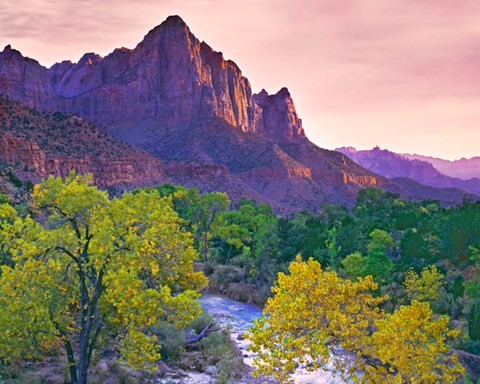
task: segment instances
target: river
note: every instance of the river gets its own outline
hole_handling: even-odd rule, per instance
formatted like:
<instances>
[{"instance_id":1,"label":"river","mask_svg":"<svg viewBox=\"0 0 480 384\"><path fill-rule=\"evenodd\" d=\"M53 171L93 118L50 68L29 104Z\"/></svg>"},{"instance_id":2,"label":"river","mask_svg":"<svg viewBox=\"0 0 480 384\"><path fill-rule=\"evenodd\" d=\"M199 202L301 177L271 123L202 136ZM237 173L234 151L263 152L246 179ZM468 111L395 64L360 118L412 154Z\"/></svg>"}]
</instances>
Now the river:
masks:
<instances>
[{"instance_id":1,"label":"river","mask_svg":"<svg viewBox=\"0 0 480 384\"><path fill-rule=\"evenodd\" d=\"M244 357L244 361L248 366L253 366L253 362L254 354L246 350L249 344L248 340L239 340L238 336L247 331L253 324L253 320L261 316L262 312L260 308L254 305L237 301L222 295L207 293L200 298L200 302L203 308L219 323L223 326L228 326L230 330L232 339L236 342ZM313 372L308 372L300 368L294 376L295 383L302 384L339 384L343 382L338 379L333 378L331 373L320 370Z\"/></svg>"}]
</instances>

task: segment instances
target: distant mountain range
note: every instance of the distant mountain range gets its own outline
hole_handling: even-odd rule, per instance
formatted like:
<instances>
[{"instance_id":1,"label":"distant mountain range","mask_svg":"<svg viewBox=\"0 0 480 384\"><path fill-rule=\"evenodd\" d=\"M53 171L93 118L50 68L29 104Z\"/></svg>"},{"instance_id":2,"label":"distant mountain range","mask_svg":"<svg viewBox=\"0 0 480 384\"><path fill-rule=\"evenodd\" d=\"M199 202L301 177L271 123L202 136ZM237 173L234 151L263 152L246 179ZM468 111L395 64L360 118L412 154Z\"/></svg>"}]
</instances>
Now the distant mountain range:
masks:
<instances>
[{"instance_id":1,"label":"distant mountain range","mask_svg":"<svg viewBox=\"0 0 480 384\"><path fill-rule=\"evenodd\" d=\"M0 54L0 93L8 97L0 98L5 115L0 130L5 140L28 141L0 152L4 161L26 164L25 170L34 167L37 176L50 173L65 174L69 168L93 172L98 184L108 186L128 182L132 184L167 181L198 187L203 191L224 190L234 198L245 196L270 203L278 210L307 209L316 210L323 203L344 203L352 205L359 190L364 187L377 186L409 198L420 198L417 184L414 188L408 183L396 183L356 163L342 153L319 148L307 138L289 91L285 87L272 96L265 91L253 95L250 84L237 65L196 38L180 17L172 16L151 31L134 49L119 48L104 58L92 52L85 54L77 64L66 60L47 69L8 45ZM445 200L449 203L460 202L466 192L462 190L451 190ZM39 162L30 158L30 149L36 147L43 151ZM38 125L29 123L33 118L43 121ZM57 168L49 168L52 158ZM25 121L19 123L22 115L28 115ZM124 164L116 168L112 164ZM96 129L89 121L101 129Z\"/></svg>"},{"instance_id":2,"label":"distant mountain range","mask_svg":"<svg viewBox=\"0 0 480 384\"><path fill-rule=\"evenodd\" d=\"M460 160L456 162L452 162L445 160L431 158L424 156L399 154L376 147L370 150L357 150L352 147L344 147L335 149L344 154L360 165L376 173L384 176L400 184L405 188L408 188L405 183L394 178L408 178L428 186L439 188L457 188L475 194L480 195L480 178L475 177L465 180L458 177L448 176L436 168L438 164L442 164L444 168L449 168L451 175L467 174L458 163ZM475 174L475 158L469 160L463 159L464 162L471 165L468 173Z\"/></svg>"},{"instance_id":3,"label":"distant mountain range","mask_svg":"<svg viewBox=\"0 0 480 384\"><path fill-rule=\"evenodd\" d=\"M435 168L447 176L456 177L463 179L480 178L480 157L478 156L467 159L468 158L460 158L462 159L452 161L433 157L414 154L403 154L404 157L413 160L417 159L431 163Z\"/></svg>"}]
</instances>

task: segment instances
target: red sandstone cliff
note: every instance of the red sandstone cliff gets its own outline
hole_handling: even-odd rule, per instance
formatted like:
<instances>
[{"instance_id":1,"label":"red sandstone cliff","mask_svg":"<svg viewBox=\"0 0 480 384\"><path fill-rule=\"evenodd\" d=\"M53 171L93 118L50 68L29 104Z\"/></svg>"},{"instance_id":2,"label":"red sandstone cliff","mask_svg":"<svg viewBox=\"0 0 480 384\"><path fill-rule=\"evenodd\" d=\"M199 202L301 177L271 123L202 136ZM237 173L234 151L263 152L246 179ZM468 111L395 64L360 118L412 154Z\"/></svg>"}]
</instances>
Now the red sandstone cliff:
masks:
<instances>
[{"instance_id":1,"label":"red sandstone cliff","mask_svg":"<svg viewBox=\"0 0 480 384\"><path fill-rule=\"evenodd\" d=\"M276 137L279 132L290 138L305 136L288 91L284 88L276 95L269 98L264 90L259 97L254 97L248 80L234 62L224 59L222 53L214 51L208 44L199 41L190 31L187 25L177 16L171 16L163 23L148 33L135 49L117 49L104 58L92 53L87 53L75 64L65 61L46 69L34 60L26 58L8 45L0 55L0 89L9 96L39 110L48 111L59 110L73 112L101 126L112 127L122 123L131 126L147 119L154 119L163 128L173 127L200 118L218 118L245 132L259 132Z\"/></svg>"},{"instance_id":2,"label":"red sandstone cliff","mask_svg":"<svg viewBox=\"0 0 480 384\"><path fill-rule=\"evenodd\" d=\"M117 49L103 58L93 53L86 53L77 64L65 60L47 69L8 46L0 54L0 91L38 110L72 112L92 121L118 138L140 147L169 163L166 172L170 179L213 189L212 180L229 188L228 192L233 194L240 190L284 206L317 206L325 202L352 202L357 191L364 186L387 185L387 181L349 161L345 161L334 152L320 149L308 140L289 91L285 88L270 96L265 90L254 96L250 84L236 64L195 37L180 17L172 16L148 33L134 49ZM110 162L111 177L103 176L102 180L128 180L134 177L146 179L151 172ZM83 151L82 160L85 169L93 166L89 161L89 151ZM100 159L102 154L95 148L91 148L96 154L91 158ZM39 137L34 141L40 144L45 140ZM133 174L122 178L119 173ZM56 169L55 161L48 166ZM141 159L137 164L149 162ZM125 164L134 162L132 157Z\"/></svg>"},{"instance_id":3,"label":"red sandstone cliff","mask_svg":"<svg viewBox=\"0 0 480 384\"><path fill-rule=\"evenodd\" d=\"M122 184L136 185L143 184L150 184L165 180L165 174L161 160L141 150L133 148L126 144L111 138L105 133L97 129L89 123L75 116L66 114L41 114L31 110L11 100L4 96L0 96L0 159L9 164L16 165L15 173L22 177L37 181L49 175L65 177L71 169L83 174L91 173L96 184L104 187Z\"/></svg>"},{"instance_id":4,"label":"red sandstone cliff","mask_svg":"<svg viewBox=\"0 0 480 384\"><path fill-rule=\"evenodd\" d=\"M136 185L160 182L165 179L163 174L160 160L146 154L134 154L118 156L108 156L102 159L97 158L71 159L53 155L46 155L36 142L20 138L11 138L0 132L0 158L8 162L24 165L16 171L23 178L39 181L48 175L66 177L71 169L80 174L92 174L94 183L100 186L107 187L121 184Z\"/></svg>"}]
</instances>

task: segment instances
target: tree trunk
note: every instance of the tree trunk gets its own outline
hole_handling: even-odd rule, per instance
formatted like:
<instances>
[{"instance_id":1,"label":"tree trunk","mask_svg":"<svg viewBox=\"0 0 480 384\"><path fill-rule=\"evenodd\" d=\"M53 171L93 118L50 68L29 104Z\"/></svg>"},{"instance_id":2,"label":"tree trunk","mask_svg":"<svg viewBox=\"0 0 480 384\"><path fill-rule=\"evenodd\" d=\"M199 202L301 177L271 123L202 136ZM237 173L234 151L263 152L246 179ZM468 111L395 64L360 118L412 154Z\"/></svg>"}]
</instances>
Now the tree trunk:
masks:
<instances>
[{"instance_id":1,"label":"tree trunk","mask_svg":"<svg viewBox=\"0 0 480 384\"><path fill-rule=\"evenodd\" d=\"M67 354L68 363L68 367L70 375L70 378L71 384L78 384L78 380L76 366L74 354L73 349L69 340L66 340L64 343Z\"/></svg>"},{"instance_id":2,"label":"tree trunk","mask_svg":"<svg viewBox=\"0 0 480 384\"><path fill-rule=\"evenodd\" d=\"M207 262L207 250L208 252L207 243L207 239L211 224L212 224L215 213L212 213L209 218L205 223L204 227L203 242L203 253L204 261Z\"/></svg>"},{"instance_id":3,"label":"tree trunk","mask_svg":"<svg viewBox=\"0 0 480 384\"><path fill-rule=\"evenodd\" d=\"M186 339L186 343L189 344L195 343L199 341L203 338L207 336L208 334L209 333L213 331L218 331L218 329L212 329L214 323L212 323L209 325L200 332L200 334L193 336L189 337Z\"/></svg>"},{"instance_id":4,"label":"tree trunk","mask_svg":"<svg viewBox=\"0 0 480 384\"><path fill-rule=\"evenodd\" d=\"M203 253L204 261L207 262L207 230L205 230L203 238Z\"/></svg>"},{"instance_id":5,"label":"tree trunk","mask_svg":"<svg viewBox=\"0 0 480 384\"><path fill-rule=\"evenodd\" d=\"M87 379L89 363L88 358L89 344L91 329L91 320L87 319L83 328L80 333L77 368L78 374L78 384L87 384Z\"/></svg>"},{"instance_id":6,"label":"tree trunk","mask_svg":"<svg viewBox=\"0 0 480 384\"><path fill-rule=\"evenodd\" d=\"M232 247L231 243L226 257L226 264L229 265L230 263L230 257L233 246Z\"/></svg>"},{"instance_id":7,"label":"tree trunk","mask_svg":"<svg viewBox=\"0 0 480 384\"><path fill-rule=\"evenodd\" d=\"M86 319L83 322L83 326L80 332L79 345L77 364L78 380L79 384L87 384L87 377L92 355L96 345L99 334L102 328L102 324L100 318L98 304L98 299L99 295L96 293L89 303Z\"/></svg>"},{"instance_id":8,"label":"tree trunk","mask_svg":"<svg viewBox=\"0 0 480 384\"><path fill-rule=\"evenodd\" d=\"M78 273L80 278L81 306L81 312L79 341L78 346L77 366L78 384L87 384L88 366L88 354L90 337L92 325L92 301L89 297L86 282L85 272L81 269Z\"/></svg>"},{"instance_id":9,"label":"tree trunk","mask_svg":"<svg viewBox=\"0 0 480 384\"><path fill-rule=\"evenodd\" d=\"M81 361L83 362L79 362L78 369L78 384L87 384L88 368L88 367L85 362Z\"/></svg>"}]
</instances>

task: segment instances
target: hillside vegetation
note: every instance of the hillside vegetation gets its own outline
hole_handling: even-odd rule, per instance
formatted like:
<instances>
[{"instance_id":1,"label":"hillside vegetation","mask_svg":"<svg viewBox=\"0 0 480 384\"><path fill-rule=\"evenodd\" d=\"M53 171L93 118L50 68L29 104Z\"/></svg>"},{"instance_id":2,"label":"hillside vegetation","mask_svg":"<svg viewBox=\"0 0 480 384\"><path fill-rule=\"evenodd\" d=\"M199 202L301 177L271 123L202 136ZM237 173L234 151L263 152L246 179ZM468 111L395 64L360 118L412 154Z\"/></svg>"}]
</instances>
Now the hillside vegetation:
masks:
<instances>
[{"instance_id":1,"label":"hillside vegetation","mask_svg":"<svg viewBox=\"0 0 480 384\"><path fill-rule=\"evenodd\" d=\"M352 210L340 205L325 205L317 215L306 211L287 216L275 215L270 206L243 198L233 206L226 193L216 192L201 195L197 189L165 184L158 187L137 189L112 199L87 183L86 179L72 174L66 181L50 178L35 187L27 205L12 205L5 195L0 196L0 239L1 253L0 300L3 310L0 316L0 368L4 371L26 358L41 359L59 348L64 348L64 365L70 369L70 382L84 383L96 353L108 346L128 364L141 371L157 370L159 361L182 355L174 351L185 347L186 333L200 313L193 299L208 277L210 288L242 301L252 301L264 306L272 321L259 320L251 335L255 350L263 351L258 359L260 370L285 380L307 353L312 369L321 364L327 350L337 346L357 354L360 365L336 366L336 371L353 378L357 369L370 374L372 383L382 377L393 382L401 377L404 382L452 382L463 375L463 351L480 355L480 204L466 200L456 207L444 208L437 201L409 202L375 188L361 191ZM309 325L299 318L319 318L316 311L332 317ZM383 349L381 340L392 342L396 338L395 351ZM326 289L328 300L316 295L313 288ZM275 333L280 339L269 337L267 332L284 323ZM279 371L274 367L285 359L291 362ZM172 348L167 346L182 334L183 338ZM450 350L459 350L458 357L451 357ZM410 354L410 342L418 354ZM416 377L416 370L428 376ZM301 345L317 349L303 350Z\"/></svg>"}]
</instances>

